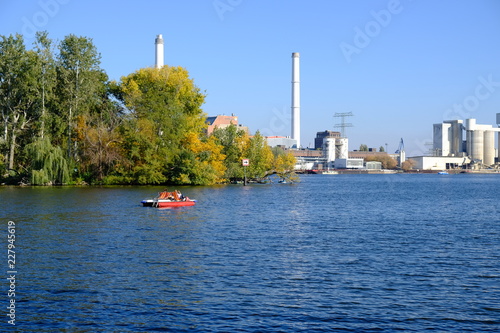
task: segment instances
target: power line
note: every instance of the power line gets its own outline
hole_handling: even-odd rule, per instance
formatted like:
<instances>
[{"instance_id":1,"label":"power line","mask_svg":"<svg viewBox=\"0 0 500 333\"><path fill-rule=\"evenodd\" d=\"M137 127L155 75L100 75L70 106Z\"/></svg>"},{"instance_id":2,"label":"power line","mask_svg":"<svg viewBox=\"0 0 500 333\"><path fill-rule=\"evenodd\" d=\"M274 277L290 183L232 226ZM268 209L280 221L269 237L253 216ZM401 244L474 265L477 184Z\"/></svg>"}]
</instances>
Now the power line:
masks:
<instances>
[{"instance_id":1,"label":"power line","mask_svg":"<svg viewBox=\"0 0 500 333\"><path fill-rule=\"evenodd\" d=\"M345 113L336 113L335 112L334 117L340 117L341 119L341 123L339 124L335 124L334 128L341 128L341 136L345 138L346 136L345 128L347 127L351 127L355 126L351 123L347 123L345 122L345 118L348 117L353 116L352 112L347 112Z\"/></svg>"}]
</instances>

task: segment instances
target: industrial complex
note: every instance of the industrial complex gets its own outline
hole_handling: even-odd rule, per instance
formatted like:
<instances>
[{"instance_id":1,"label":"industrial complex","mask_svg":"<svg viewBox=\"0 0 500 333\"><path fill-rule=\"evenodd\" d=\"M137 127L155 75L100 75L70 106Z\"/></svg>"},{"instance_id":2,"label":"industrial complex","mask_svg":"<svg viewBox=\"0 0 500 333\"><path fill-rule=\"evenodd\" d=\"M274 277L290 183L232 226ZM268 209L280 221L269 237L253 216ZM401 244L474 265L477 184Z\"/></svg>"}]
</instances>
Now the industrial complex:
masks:
<instances>
[{"instance_id":1,"label":"industrial complex","mask_svg":"<svg viewBox=\"0 0 500 333\"><path fill-rule=\"evenodd\" d=\"M334 117L340 117L342 121L337 127L341 128L340 132L327 130L317 133L315 140L314 148L303 149L300 142L300 55L297 51L292 54L291 93L291 136L266 136L268 144L272 147L278 146L293 153L297 160L296 170L307 170L326 171L334 169L382 170L381 162L366 162L365 157L389 157L394 159L399 167L407 160L402 139L398 149L393 155L386 152L377 152L374 148L367 151L348 151L348 139L344 129L353 125L345 122L345 117L352 116L352 113L335 113ZM432 153L425 155L408 157L414 170L499 170L500 156L500 113L496 113L496 128L492 125L477 124L476 119L454 120L449 120L433 125L433 134ZM210 135L216 127L222 128L231 125L235 125L249 133L248 128L238 123L238 118L233 114L229 116L222 115L207 117L207 134ZM155 40L155 68L161 68L164 63L164 44L162 35L158 35Z\"/></svg>"},{"instance_id":2,"label":"industrial complex","mask_svg":"<svg viewBox=\"0 0 500 333\"><path fill-rule=\"evenodd\" d=\"M494 169L498 168L499 160L498 149L494 147L497 140L497 147L500 147L500 113L496 113L496 118L497 128L490 125L477 124L476 119L456 120L451 120L433 125L433 147L431 156L422 156L410 157L416 162L415 168L426 170L434 170L467 169L471 170Z\"/></svg>"}]
</instances>

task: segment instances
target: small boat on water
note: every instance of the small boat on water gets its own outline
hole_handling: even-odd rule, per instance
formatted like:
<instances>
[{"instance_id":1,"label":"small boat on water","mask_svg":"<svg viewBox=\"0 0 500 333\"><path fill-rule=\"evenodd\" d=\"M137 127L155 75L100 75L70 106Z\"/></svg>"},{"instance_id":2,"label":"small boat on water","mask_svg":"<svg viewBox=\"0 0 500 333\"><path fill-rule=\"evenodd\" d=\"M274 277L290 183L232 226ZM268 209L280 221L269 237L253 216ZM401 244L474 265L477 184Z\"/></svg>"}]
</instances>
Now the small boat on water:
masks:
<instances>
[{"instance_id":1,"label":"small boat on water","mask_svg":"<svg viewBox=\"0 0 500 333\"><path fill-rule=\"evenodd\" d=\"M440 175L449 175L449 173L445 171L441 171L436 174Z\"/></svg>"},{"instance_id":2,"label":"small boat on water","mask_svg":"<svg viewBox=\"0 0 500 333\"><path fill-rule=\"evenodd\" d=\"M187 197L183 195L178 191L176 190L172 192L164 191L159 193L158 196L152 199L145 199L141 201L144 207L148 207L165 208L174 207L193 206L196 204L196 200Z\"/></svg>"},{"instance_id":3,"label":"small boat on water","mask_svg":"<svg viewBox=\"0 0 500 333\"><path fill-rule=\"evenodd\" d=\"M332 170L326 170L322 172L322 174L327 175L337 175L338 173L338 171Z\"/></svg>"}]
</instances>

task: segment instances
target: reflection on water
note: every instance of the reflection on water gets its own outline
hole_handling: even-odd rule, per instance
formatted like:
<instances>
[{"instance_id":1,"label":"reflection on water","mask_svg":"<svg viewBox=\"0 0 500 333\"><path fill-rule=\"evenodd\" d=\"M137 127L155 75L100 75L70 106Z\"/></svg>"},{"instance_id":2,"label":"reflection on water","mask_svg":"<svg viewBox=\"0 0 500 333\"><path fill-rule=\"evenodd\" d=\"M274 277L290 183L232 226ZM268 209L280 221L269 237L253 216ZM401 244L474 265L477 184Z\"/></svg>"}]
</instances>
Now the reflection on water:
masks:
<instances>
[{"instance_id":1,"label":"reflection on water","mask_svg":"<svg viewBox=\"0 0 500 333\"><path fill-rule=\"evenodd\" d=\"M500 180L499 176L463 175L440 177L433 175L316 175L303 177L300 184L239 186L185 187L180 191L198 200L197 206L172 209L141 208L140 201L164 189L160 187L44 188L20 188L0 187L0 198L3 204L2 220L16 220L19 261L18 329L24 331L215 331L358 331L385 330L490 331L499 328L500 270L500 227L497 191Z\"/></svg>"}]
</instances>

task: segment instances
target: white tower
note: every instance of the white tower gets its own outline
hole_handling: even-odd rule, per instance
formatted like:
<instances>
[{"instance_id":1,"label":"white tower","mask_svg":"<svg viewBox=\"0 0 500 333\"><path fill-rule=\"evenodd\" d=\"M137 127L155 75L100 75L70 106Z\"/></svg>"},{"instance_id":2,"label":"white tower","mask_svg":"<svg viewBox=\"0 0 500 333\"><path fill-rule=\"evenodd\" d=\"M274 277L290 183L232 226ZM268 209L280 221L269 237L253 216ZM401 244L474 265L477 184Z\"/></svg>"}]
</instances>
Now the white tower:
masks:
<instances>
[{"instance_id":1,"label":"white tower","mask_svg":"<svg viewBox=\"0 0 500 333\"><path fill-rule=\"evenodd\" d=\"M292 114L292 128L291 135L292 139L296 140L297 148L300 148L300 80L299 57L301 56L296 52L292 54L292 104L291 108Z\"/></svg>"},{"instance_id":2,"label":"white tower","mask_svg":"<svg viewBox=\"0 0 500 333\"><path fill-rule=\"evenodd\" d=\"M159 68L163 67L164 63L164 44L163 39L161 34L160 34L156 37L155 42L155 68Z\"/></svg>"}]
</instances>

